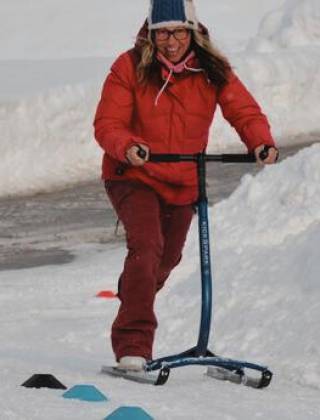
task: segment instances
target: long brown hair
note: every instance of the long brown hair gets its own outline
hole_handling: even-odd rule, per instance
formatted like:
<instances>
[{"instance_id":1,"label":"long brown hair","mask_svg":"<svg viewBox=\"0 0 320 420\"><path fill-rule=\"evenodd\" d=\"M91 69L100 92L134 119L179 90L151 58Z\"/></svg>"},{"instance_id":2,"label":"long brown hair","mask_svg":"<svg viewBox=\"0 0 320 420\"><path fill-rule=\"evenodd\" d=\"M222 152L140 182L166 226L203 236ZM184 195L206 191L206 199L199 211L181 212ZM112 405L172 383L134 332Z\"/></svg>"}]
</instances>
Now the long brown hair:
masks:
<instances>
[{"instance_id":1,"label":"long brown hair","mask_svg":"<svg viewBox=\"0 0 320 420\"><path fill-rule=\"evenodd\" d=\"M219 88L223 86L228 81L228 74L231 70L231 66L228 60L212 43L207 29L201 24L199 30L191 32L191 44L190 48L194 51L199 61L200 66L205 72L207 77L213 85ZM146 22L138 35L134 50L137 56L137 74L139 82L144 83L154 78L159 72L159 64L155 57L156 47L153 39L152 32L148 31Z\"/></svg>"}]
</instances>

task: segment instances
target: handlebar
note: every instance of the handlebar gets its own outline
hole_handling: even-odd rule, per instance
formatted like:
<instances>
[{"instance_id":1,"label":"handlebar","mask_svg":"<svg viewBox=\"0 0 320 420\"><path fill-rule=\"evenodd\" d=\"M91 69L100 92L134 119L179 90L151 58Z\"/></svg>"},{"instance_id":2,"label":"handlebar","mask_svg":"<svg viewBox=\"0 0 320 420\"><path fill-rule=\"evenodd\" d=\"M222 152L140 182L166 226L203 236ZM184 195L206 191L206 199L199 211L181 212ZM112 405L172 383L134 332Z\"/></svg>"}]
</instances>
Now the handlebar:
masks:
<instances>
[{"instance_id":1,"label":"handlebar","mask_svg":"<svg viewBox=\"0 0 320 420\"><path fill-rule=\"evenodd\" d=\"M256 158L253 153L247 154L200 154L202 153L194 154L155 154L151 153L148 160L151 162L197 162L201 155L205 161L212 161L226 163L251 163L256 162ZM259 156L261 160L265 160L268 156L268 153L271 146L265 145ZM147 155L146 151L140 147L137 153L140 158L145 159Z\"/></svg>"}]
</instances>

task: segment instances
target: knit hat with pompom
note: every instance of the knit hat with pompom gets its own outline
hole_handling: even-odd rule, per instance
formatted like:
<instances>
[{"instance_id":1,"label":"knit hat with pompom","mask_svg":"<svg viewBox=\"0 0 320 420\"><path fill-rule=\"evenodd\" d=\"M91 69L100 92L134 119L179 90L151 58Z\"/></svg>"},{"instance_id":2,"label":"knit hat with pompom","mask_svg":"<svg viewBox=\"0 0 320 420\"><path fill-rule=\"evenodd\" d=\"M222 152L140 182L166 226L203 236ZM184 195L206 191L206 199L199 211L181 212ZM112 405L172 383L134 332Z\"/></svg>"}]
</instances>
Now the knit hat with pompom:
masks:
<instances>
[{"instance_id":1,"label":"knit hat with pompom","mask_svg":"<svg viewBox=\"0 0 320 420\"><path fill-rule=\"evenodd\" d=\"M197 30L199 25L196 15L194 5L192 0L151 0L151 2L148 20L148 29L150 30L164 27L173 26L181 26L186 27L190 29Z\"/></svg>"}]
</instances>

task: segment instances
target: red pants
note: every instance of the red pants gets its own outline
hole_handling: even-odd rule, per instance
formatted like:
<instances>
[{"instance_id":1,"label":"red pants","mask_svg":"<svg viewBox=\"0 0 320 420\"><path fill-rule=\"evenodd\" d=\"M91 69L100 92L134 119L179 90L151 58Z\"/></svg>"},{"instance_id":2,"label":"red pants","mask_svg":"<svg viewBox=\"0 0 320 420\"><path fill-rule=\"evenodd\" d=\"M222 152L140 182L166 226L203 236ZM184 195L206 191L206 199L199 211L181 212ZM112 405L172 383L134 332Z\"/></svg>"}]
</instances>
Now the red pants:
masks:
<instances>
[{"instance_id":1,"label":"red pants","mask_svg":"<svg viewBox=\"0 0 320 420\"><path fill-rule=\"evenodd\" d=\"M106 183L107 193L118 216L125 227L128 252L124 264L124 268L119 280L118 293L121 303L117 316L113 323L111 336L113 349L117 360L124 356L141 356L148 360L152 359L152 349L157 322L154 312L154 302L156 293L162 288L172 269L179 263L186 236L190 226L194 210L192 205L180 206L169 205L163 202L155 191L141 183L129 181L115 181Z\"/></svg>"}]
</instances>

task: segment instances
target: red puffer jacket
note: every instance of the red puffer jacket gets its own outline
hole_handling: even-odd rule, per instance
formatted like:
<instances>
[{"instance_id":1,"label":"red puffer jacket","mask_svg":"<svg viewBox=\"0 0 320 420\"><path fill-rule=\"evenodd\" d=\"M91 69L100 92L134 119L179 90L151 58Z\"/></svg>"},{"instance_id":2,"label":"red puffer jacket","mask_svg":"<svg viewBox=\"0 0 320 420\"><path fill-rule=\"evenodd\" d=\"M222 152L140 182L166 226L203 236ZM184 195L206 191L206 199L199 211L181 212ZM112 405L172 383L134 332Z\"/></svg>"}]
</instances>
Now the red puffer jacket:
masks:
<instances>
[{"instance_id":1,"label":"red puffer jacket","mask_svg":"<svg viewBox=\"0 0 320 420\"><path fill-rule=\"evenodd\" d=\"M234 73L230 73L229 81L223 88L218 90L208 81L203 72L186 71L181 75L173 77L160 97L157 106L154 102L162 86L156 83L141 84L137 82L135 61L132 50L120 55L113 65L104 85L100 102L97 109L95 120L95 137L104 151L102 178L106 180L137 180L149 185L161 195L166 202L178 205L189 204L197 200L197 185L196 168L194 163L157 163L147 162L143 167L131 167L124 156L128 148L138 143L147 144L152 153L199 153L207 147L209 131L217 104L221 107L223 115L236 130L250 152L260 144L274 145L267 120L254 99Z\"/></svg>"}]
</instances>

